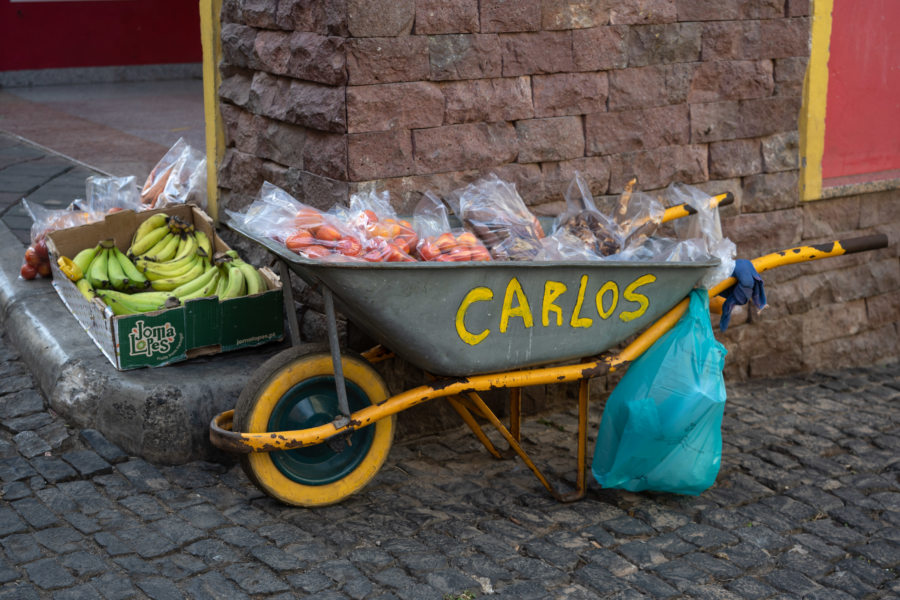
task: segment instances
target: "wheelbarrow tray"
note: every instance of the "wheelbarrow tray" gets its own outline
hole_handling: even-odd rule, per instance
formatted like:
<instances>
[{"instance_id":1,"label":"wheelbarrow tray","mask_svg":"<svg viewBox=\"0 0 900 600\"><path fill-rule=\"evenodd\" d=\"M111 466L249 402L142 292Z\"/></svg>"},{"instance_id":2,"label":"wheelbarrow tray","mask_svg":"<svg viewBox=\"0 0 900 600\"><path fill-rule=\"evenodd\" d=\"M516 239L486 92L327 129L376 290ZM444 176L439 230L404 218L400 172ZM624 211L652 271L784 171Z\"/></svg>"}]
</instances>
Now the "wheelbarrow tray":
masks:
<instances>
[{"instance_id":1,"label":"wheelbarrow tray","mask_svg":"<svg viewBox=\"0 0 900 600\"><path fill-rule=\"evenodd\" d=\"M311 286L324 285L330 289L340 310L367 334L413 365L439 376L465 376L498 372L598 355L656 321L689 293L707 270L719 264L718 258L700 262L655 262L619 261L412 263L333 262L305 259L276 241L252 233L231 222L230 228L274 253Z\"/></svg>"}]
</instances>

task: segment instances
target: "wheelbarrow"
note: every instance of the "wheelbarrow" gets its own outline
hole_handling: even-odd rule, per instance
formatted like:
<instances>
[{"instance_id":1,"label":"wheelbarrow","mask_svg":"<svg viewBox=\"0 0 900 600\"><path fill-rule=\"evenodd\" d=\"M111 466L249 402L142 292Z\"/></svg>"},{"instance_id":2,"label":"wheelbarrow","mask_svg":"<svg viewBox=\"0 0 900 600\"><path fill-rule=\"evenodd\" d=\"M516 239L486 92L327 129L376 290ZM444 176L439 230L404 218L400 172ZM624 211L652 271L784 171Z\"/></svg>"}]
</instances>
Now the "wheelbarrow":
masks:
<instances>
[{"instance_id":1,"label":"wheelbarrow","mask_svg":"<svg viewBox=\"0 0 900 600\"><path fill-rule=\"evenodd\" d=\"M488 438L477 418L488 421L557 501L572 501L584 497L588 423L588 389L589 379L626 366L676 323L687 307L689 292L718 259L702 262L626 262L332 263L304 259L277 242L231 225L235 231L262 245L279 258L283 277L291 270L323 293L329 344L300 344L295 313L287 311L293 346L265 362L248 381L234 409L215 415L210 424L210 441L220 449L239 454L246 475L259 488L282 503L310 507L337 503L364 487L378 473L391 447L397 413L436 398L446 398L488 451L497 458L505 456ZM574 489L565 492L552 485L521 445L521 390L526 386L578 382L577 474ZM801 246L754 259L758 273L779 266L885 247L887 236L877 235L819 245ZM434 377L432 382L392 395L372 364L395 354ZM340 350L335 315L338 309L381 344L362 355ZM509 425L504 425L478 392L509 390ZM725 291L736 282L730 277L709 290L710 298ZM642 331L620 353L595 357ZM690 207L679 206L666 213L671 218L691 213ZM286 306L293 306L289 285L285 285Z\"/></svg>"}]
</instances>

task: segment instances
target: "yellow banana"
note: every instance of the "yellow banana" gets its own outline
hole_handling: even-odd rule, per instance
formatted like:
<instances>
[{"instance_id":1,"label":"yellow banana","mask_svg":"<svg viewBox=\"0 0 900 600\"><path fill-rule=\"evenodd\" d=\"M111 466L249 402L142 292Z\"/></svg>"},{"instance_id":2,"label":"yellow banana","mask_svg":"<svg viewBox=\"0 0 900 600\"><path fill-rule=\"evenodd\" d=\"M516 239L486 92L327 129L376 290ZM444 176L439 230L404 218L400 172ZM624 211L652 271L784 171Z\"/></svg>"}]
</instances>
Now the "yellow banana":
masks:
<instances>
[{"instance_id":1,"label":"yellow banana","mask_svg":"<svg viewBox=\"0 0 900 600\"><path fill-rule=\"evenodd\" d=\"M123 252L115 246L112 251L116 260L120 265L127 279L127 285L132 288L148 287L149 285L147 278Z\"/></svg>"},{"instance_id":2,"label":"yellow banana","mask_svg":"<svg viewBox=\"0 0 900 600\"><path fill-rule=\"evenodd\" d=\"M177 250L178 245L180 241L180 237L176 234L170 232L164 239L167 242L161 246L155 246L154 249L142 256L145 258L157 262L165 262L173 259Z\"/></svg>"},{"instance_id":3,"label":"yellow banana","mask_svg":"<svg viewBox=\"0 0 900 600\"><path fill-rule=\"evenodd\" d=\"M228 282L228 267L223 264L216 267L220 274L218 281L217 286L214 293L221 300L227 286Z\"/></svg>"},{"instance_id":4,"label":"yellow banana","mask_svg":"<svg viewBox=\"0 0 900 600\"><path fill-rule=\"evenodd\" d=\"M145 253L168 234L170 231L166 224L168 220L168 216L163 213L157 213L140 224L134 236L130 247L128 253L133 256L137 256Z\"/></svg>"},{"instance_id":5,"label":"yellow banana","mask_svg":"<svg viewBox=\"0 0 900 600\"><path fill-rule=\"evenodd\" d=\"M154 257L158 254L175 238L175 234L168 230L168 228L162 229L163 235L149 248L146 251L139 253L132 251L128 253L135 258ZM148 236L156 237L158 230L153 230Z\"/></svg>"},{"instance_id":6,"label":"yellow banana","mask_svg":"<svg viewBox=\"0 0 900 600\"><path fill-rule=\"evenodd\" d=\"M190 270L179 276L155 280L151 280L151 287L156 290L165 291L171 291L203 274L205 270L205 266L202 260L197 260L194 265Z\"/></svg>"},{"instance_id":7,"label":"yellow banana","mask_svg":"<svg viewBox=\"0 0 900 600\"><path fill-rule=\"evenodd\" d=\"M169 277L175 277L185 272L194 265L196 261L206 262L198 253L175 261L159 262L138 259L137 264L138 268L151 280Z\"/></svg>"},{"instance_id":8,"label":"yellow banana","mask_svg":"<svg viewBox=\"0 0 900 600\"><path fill-rule=\"evenodd\" d=\"M185 236L180 239L175 255L170 261L177 261L183 258L197 254L198 245L195 237L191 234L185 234Z\"/></svg>"},{"instance_id":9,"label":"yellow banana","mask_svg":"<svg viewBox=\"0 0 900 600\"><path fill-rule=\"evenodd\" d=\"M196 239L198 245L208 259L212 259L213 251L212 243L208 235L200 230L195 230L194 234L193 234Z\"/></svg>"},{"instance_id":10,"label":"yellow banana","mask_svg":"<svg viewBox=\"0 0 900 600\"><path fill-rule=\"evenodd\" d=\"M83 277L74 282L76 286L83 296L89 301L98 296L97 295L93 287L87 278Z\"/></svg>"}]
</instances>

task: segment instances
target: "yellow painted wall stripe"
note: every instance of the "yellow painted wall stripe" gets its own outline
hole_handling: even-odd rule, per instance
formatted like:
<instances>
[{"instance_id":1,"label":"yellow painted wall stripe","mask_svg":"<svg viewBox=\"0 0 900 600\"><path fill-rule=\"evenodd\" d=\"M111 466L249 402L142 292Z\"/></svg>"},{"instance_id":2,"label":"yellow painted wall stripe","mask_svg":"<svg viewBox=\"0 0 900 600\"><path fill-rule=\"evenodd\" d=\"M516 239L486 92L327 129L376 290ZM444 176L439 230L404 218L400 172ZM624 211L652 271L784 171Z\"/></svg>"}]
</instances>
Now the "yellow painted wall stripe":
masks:
<instances>
[{"instance_id":1,"label":"yellow painted wall stripe","mask_svg":"<svg viewBox=\"0 0 900 600\"><path fill-rule=\"evenodd\" d=\"M824 153L826 107L828 86L828 65L830 54L830 42L832 27L833 0L813 0L813 9L811 43L811 54L804 83L803 102L800 124L800 145L801 159L800 196L802 200L812 200L822 198L822 161Z\"/></svg>"},{"instance_id":2,"label":"yellow painted wall stripe","mask_svg":"<svg viewBox=\"0 0 900 600\"><path fill-rule=\"evenodd\" d=\"M203 57L202 66L206 147L208 212L218 224L218 200L217 169L224 155L224 131L220 113L217 93L220 81L220 77L218 67L222 53L221 44L221 14L222 0L199 0L202 51Z\"/></svg>"}]
</instances>

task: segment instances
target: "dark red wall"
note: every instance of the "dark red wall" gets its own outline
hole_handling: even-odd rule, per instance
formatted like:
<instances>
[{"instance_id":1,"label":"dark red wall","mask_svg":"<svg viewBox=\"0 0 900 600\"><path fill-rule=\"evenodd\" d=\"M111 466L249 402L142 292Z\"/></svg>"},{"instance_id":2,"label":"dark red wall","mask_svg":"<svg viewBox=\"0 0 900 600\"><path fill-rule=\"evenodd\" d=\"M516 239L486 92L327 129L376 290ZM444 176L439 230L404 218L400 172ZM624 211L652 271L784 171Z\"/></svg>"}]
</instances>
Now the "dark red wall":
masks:
<instances>
[{"instance_id":1,"label":"dark red wall","mask_svg":"<svg viewBox=\"0 0 900 600\"><path fill-rule=\"evenodd\" d=\"M0 0L0 71L31 69L200 62L202 57L199 18L199 3L195 0L132 0L37 2L15 2Z\"/></svg>"},{"instance_id":2,"label":"dark red wall","mask_svg":"<svg viewBox=\"0 0 900 600\"><path fill-rule=\"evenodd\" d=\"M825 143L822 168L824 185L897 177L900 166L900 58L900 3L896 0L834 0L830 50ZM836 178L845 179L830 182Z\"/></svg>"}]
</instances>

